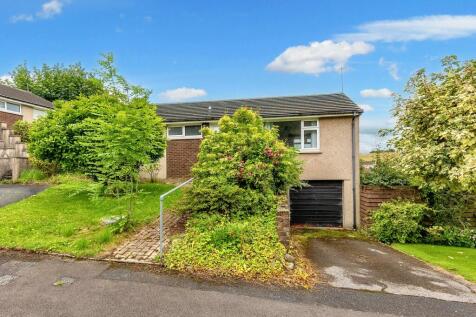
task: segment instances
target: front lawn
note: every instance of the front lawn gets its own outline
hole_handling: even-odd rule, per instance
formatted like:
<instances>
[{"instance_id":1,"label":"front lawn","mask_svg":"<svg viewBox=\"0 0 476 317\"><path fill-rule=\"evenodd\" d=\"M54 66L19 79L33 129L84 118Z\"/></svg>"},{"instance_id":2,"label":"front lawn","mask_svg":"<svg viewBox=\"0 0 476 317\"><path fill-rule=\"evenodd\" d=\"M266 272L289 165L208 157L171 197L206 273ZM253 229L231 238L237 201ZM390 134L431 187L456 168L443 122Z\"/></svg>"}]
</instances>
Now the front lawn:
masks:
<instances>
[{"instance_id":1,"label":"front lawn","mask_svg":"<svg viewBox=\"0 0 476 317\"><path fill-rule=\"evenodd\" d=\"M476 249L470 248L421 244L394 244L391 246L400 251L413 256L431 264L438 266L462 276L469 281L476 282Z\"/></svg>"},{"instance_id":2,"label":"front lawn","mask_svg":"<svg viewBox=\"0 0 476 317\"><path fill-rule=\"evenodd\" d=\"M111 227L106 227L101 224L102 218L121 214L125 212L126 201L108 197L100 197L93 200L84 189L93 182L83 178L65 177L61 184L53 186L38 194L16 203L0 208L0 247L50 251L70 254L78 256L94 256L110 247L120 240L121 235L114 235ZM132 217L136 225L142 225L155 219L159 212L159 195L171 189L174 185L164 184L142 184L136 209ZM166 207L171 205L181 194L177 192L166 199Z\"/></svg>"},{"instance_id":3,"label":"front lawn","mask_svg":"<svg viewBox=\"0 0 476 317\"><path fill-rule=\"evenodd\" d=\"M167 267L173 269L205 276L218 277L237 277L268 282L283 283L291 285L311 286L313 281L313 274L302 260L296 250L291 251L296 259L296 267L290 271L284 268L286 249L278 240L275 216L272 212L268 214L239 217L231 217L214 214L198 214L189 219L186 228L186 232L173 240L170 249L165 255L164 262Z\"/></svg>"}]
</instances>

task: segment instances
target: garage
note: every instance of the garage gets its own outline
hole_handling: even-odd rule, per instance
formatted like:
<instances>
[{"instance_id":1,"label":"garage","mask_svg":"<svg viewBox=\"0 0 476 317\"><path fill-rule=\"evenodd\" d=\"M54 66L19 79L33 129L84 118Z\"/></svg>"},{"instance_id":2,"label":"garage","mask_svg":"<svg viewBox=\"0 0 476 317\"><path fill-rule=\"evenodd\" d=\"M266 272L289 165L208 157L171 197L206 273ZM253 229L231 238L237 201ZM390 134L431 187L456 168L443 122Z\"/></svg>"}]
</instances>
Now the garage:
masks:
<instances>
[{"instance_id":1,"label":"garage","mask_svg":"<svg viewBox=\"0 0 476 317\"><path fill-rule=\"evenodd\" d=\"M305 181L309 185L298 189L293 189L290 191L291 213L291 224L296 225L325 226L323 227L342 227L342 181L316 180Z\"/></svg>"}]
</instances>

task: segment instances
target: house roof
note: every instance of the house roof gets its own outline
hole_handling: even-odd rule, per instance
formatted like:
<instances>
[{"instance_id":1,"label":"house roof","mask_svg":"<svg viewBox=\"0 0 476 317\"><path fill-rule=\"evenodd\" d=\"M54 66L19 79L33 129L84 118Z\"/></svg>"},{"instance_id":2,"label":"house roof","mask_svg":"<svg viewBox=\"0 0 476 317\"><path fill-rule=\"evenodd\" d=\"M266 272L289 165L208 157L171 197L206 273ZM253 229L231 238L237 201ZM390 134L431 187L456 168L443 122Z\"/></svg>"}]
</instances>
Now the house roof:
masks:
<instances>
[{"instance_id":1,"label":"house roof","mask_svg":"<svg viewBox=\"0 0 476 317\"><path fill-rule=\"evenodd\" d=\"M53 104L49 101L43 98L33 94L30 92L23 90L11 87L6 85L0 84L0 97L4 97L10 99L20 102L43 107L48 108L53 108Z\"/></svg>"},{"instance_id":2,"label":"house roof","mask_svg":"<svg viewBox=\"0 0 476 317\"><path fill-rule=\"evenodd\" d=\"M166 122L209 121L217 120L225 114L231 114L240 107L245 106L253 109L259 112L262 117L267 118L320 115L342 115L355 113L362 114L362 109L343 93L336 93L332 94L325 94L301 96L260 98L210 101L180 103L158 104L157 114L163 117Z\"/></svg>"}]
</instances>

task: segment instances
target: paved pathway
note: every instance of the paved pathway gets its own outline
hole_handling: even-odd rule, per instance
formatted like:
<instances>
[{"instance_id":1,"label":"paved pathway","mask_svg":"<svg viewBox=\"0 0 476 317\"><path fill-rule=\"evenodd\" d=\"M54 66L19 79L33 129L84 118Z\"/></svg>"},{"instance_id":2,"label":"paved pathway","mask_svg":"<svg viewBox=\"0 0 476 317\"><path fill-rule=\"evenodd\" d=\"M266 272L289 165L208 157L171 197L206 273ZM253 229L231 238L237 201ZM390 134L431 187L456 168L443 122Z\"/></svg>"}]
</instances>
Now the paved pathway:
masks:
<instances>
[{"instance_id":1,"label":"paved pathway","mask_svg":"<svg viewBox=\"0 0 476 317\"><path fill-rule=\"evenodd\" d=\"M4 184L6 185L0 184L0 208L6 205L23 199L36 194L42 191L48 187L47 185L34 185Z\"/></svg>"},{"instance_id":2,"label":"paved pathway","mask_svg":"<svg viewBox=\"0 0 476 317\"><path fill-rule=\"evenodd\" d=\"M455 301L471 303L476 303L475 285L442 272L438 271L418 260L378 243L358 240L344 239L314 239L310 244L308 252L311 259L317 266L320 272L324 272L324 277L331 286L343 288L382 292L394 294L427 297L450 301Z\"/></svg>"},{"instance_id":3,"label":"paved pathway","mask_svg":"<svg viewBox=\"0 0 476 317\"><path fill-rule=\"evenodd\" d=\"M158 220L153 223L145 227L126 241L123 244L116 248L108 258L120 261L138 263L154 263L154 260L158 254L159 250L159 241L160 237L159 224ZM166 247L168 243L168 237L180 229L183 224L183 219L181 216L171 213L164 213L164 247Z\"/></svg>"},{"instance_id":4,"label":"paved pathway","mask_svg":"<svg viewBox=\"0 0 476 317\"><path fill-rule=\"evenodd\" d=\"M343 289L326 286L321 286L313 290L300 290L266 286L260 286L242 283L225 284L219 281L209 282L159 272L156 266L113 264L103 262L64 260L59 258L0 251L0 317L19 316L196 316L325 316L329 317L340 316L418 316L423 317L476 316L476 305L418 297L395 295L383 293Z\"/></svg>"}]
</instances>

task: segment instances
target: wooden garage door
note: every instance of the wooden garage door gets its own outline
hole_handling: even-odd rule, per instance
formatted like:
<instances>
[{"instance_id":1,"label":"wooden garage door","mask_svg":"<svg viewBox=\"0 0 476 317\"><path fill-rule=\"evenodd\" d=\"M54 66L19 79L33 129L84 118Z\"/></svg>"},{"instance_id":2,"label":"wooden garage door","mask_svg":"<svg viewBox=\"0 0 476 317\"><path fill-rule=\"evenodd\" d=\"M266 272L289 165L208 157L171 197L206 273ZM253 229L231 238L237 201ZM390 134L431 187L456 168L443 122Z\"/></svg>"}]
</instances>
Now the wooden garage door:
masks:
<instances>
[{"instance_id":1,"label":"wooden garage door","mask_svg":"<svg viewBox=\"0 0 476 317\"><path fill-rule=\"evenodd\" d=\"M297 224L319 226L323 226L342 227L342 181L307 181L309 186L298 189L293 189L290 191L291 211L291 224Z\"/></svg>"}]
</instances>

